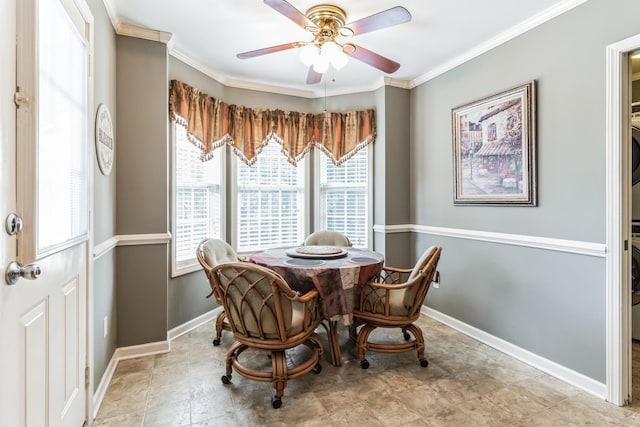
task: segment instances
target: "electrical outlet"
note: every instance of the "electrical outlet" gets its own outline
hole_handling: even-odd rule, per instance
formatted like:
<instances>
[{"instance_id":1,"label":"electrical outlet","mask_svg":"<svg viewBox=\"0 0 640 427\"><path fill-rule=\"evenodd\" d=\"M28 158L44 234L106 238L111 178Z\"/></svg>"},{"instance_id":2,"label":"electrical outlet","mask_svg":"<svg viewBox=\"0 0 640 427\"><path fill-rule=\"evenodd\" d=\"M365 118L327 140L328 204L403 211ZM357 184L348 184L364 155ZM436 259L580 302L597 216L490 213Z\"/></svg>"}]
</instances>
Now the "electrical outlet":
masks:
<instances>
[{"instance_id":1,"label":"electrical outlet","mask_svg":"<svg viewBox=\"0 0 640 427\"><path fill-rule=\"evenodd\" d=\"M432 286L435 288L439 288L440 282L440 275L439 271L436 271L432 282Z\"/></svg>"},{"instance_id":2,"label":"electrical outlet","mask_svg":"<svg viewBox=\"0 0 640 427\"><path fill-rule=\"evenodd\" d=\"M109 325L108 320L108 316L105 316L103 320L103 330L104 338L106 338L108 334Z\"/></svg>"}]
</instances>

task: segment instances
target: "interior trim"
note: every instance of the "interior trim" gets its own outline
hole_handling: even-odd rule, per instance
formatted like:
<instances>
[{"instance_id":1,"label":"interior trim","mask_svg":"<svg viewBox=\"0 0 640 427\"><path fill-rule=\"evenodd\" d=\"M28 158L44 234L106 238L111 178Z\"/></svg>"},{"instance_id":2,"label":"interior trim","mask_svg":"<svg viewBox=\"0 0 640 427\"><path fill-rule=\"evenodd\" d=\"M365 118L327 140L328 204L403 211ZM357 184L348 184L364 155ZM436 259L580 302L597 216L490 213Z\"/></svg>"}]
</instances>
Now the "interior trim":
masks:
<instances>
[{"instance_id":1,"label":"interior trim","mask_svg":"<svg viewBox=\"0 0 640 427\"><path fill-rule=\"evenodd\" d=\"M605 399L607 395L607 386L604 384L575 371L565 367L506 341L426 306L423 306L421 310L422 314L455 329L464 334L470 337L529 365L591 394L601 399Z\"/></svg>"},{"instance_id":2,"label":"interior trim","mask_svg":"<svg viewBox=\"0 0 640 427\"><path fill-rule=\"evenodd\" d=\"M129 246L146 245L165 244L169 242L171 238L171 232L165 232L167 233L145 234L116 235L94 246L93 251L93 260L96 260L117 246Z\"/></svg>"},{"instance_id":3,"label":"interior trim","mask_svg":"<svg viewBox=\"0 0 640 427\"><path fill-rule=\"evenodd\" d=\"M222 311L223 307L220 306L195 318L191 320L168 331L168 340L171 341L197 328L203 324L207 322L212 321L216 318L218 313Z\"/></svg>"},{"instance_id":4,"label":"interior trim","mask_svg":"<svg viewBox=\"0 0 640 427\"><path fill-rule=\"evenodd\" d=\"M604 258L607 254L607 245L598 243L559 239L535 236L473 230L419 225L411 224L403 224L401 225L374 225L374 231L389 234L410 232L481 241L518 246L577 254Z\"/></svg>"},{"instance_id":5,"label":"interior trim","mask_svg":"<svg viewBox=\"0 0 640 427\"><path fill-rule=\"evenodd\" d=\"M608 387L607 401L622 406L630 401L632 390L631 309L631 252L623 250L623 242L628 242L631 238L631 194L630 148L631 128L629 120L631 114L629 53L640 48L640 35L636 35L606 46L606 97L605 101L606 175L606 244L611 248L606 260L606 288L606 375Z\"/></svg>"},{"instance_id":6,"label":"interior trim","mask_svg":"<svg viewBox=\"0 0 640 427\"><path fill-rule=\"evenodd\" d=\"M167 341L158 342L140 345L118 348L114 352L93 396L93 420L97 417L98 412L103 401L118 364L121 360L125 360L135 358L170 352L170 345L171 341L216 318L218 314L223 308L220 306L193 319L167 332Z\"/></svg>"},{"instance_id":7,"label":"interior trim","mask_svg":"<svg viewBox=\"0 0 640 427\"><path fill-rule=\"evenodd\" d=\"M116 370L117 366L120 361L135 358L167 353L170 352L170 343L168 340L144 344L117 348L112 356L108 365L93 396L93 418L95 419L105 396L106 392Z\"/></svg>"},{"instance_id":8,"label":"interior trim","mask_svg":"<svg viewBox=\"0 0 640 427\"><path fill-rule=\"evenodd\" d=\"M479 56L496 47L501 45L530 30L574 8L588 0L566 0L552 6L538 14L533 16L517 25L506 30L486 42L476 46L468 51L457 57L434 68L411 81L411 88L415 87L432 79L474 58Z\"/></svg>"},{"instance_id":9,"label":"interior trim","mask_svg":"<svg viewBox=\"0 0 640 427\"><path fill-rule=\"evenodd\" d=\"M509 29L480 45L445 63L441 64L412 80L403 80L383 77L371 86L354 88L337 92L332 92L325 94L322 90L310 91L268 85L261 83L237 80L201 64L188 56L170 47L169 54L202 72L222 84L230 87L260 91L266 91L279 94L312 98L319 98L327 95L333 96L378 90L383 85L388 85L408 89L412 89L510 40L538 26L587 1L588 0L565 0L553 6ZM138 27L123 23L112 5L113 0L103 0L108 15L117 34L157 41L171 44L172 37L171 33Z\"/></svg>"},{"instance_id":10,"label":"interior trim","mask_svg":"<svg viewBox=\"0 0 640 427\"><path fill-rule=\"evenodd\" d=\"M127 36L148 40L160 42L167 44L171 42L173 36L172 33L150 29L120 22L115 29L117 34Z\"/></svg>"}]
</instances>

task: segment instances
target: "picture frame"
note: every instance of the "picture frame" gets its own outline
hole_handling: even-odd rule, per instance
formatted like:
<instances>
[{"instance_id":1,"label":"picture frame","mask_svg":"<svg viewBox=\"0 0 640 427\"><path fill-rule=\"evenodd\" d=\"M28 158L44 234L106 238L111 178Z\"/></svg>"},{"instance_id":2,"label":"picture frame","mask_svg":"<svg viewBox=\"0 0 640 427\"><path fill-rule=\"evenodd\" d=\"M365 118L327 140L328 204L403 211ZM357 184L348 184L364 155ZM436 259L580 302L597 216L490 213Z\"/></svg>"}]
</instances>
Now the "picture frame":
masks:
<instances>
[{"instance_id":1,"label":"picture frame","mask_svg":"<svg viewBox=\"0 0 640 427\"><path fill-rule=\"evenodd\" d=\"M452 109L452 117L454 177L454 205L493 205L516 206L537 206L536 153L536 141L535 80L479 100Z\"/></svg>"}]
</instances>

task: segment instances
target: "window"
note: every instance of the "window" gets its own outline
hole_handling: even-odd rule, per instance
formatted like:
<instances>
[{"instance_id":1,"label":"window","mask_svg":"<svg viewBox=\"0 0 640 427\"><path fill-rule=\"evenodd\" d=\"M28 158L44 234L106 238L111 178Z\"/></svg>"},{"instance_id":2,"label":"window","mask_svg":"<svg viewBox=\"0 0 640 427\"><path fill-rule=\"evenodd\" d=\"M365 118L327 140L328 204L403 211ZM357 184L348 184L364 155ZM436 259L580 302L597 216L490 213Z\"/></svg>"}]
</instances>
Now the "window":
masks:
<instances>
[{"instance_id":1,"label":"window","mask_svg":"<svg viewBox=\"0 0 640 427\"><path fill-rule=\"evenodd\" d=\"M179 274L197 270L199 266L196 257L196 248L201 240L208 237L223 238L223 214L224 200L222 191L223 187L225 149L221 148L215 151L213 158L203 163L200 159L201 151L187 139L186 131L182 126L174 124L174 142L175 150L174 173L175 181L174 185L173 258L172 272L174 276Z\"/></svg>"},{"instance_id":2,"label":"window","mask_svg":"<svg viewBox=\"0 0 640 427\"><path fill-rule=\"evenodd\" d=\"M316 223L316 230L326 229L340 232L344 234L350 239L354 246L369 247L369 178L369 148L366 147L340 166L335 166L327 156L317 153L318 161L318 217Z\"/></svg>"},{"instance_id":3,"label":"window","mask_svg":"<svg viewBox=\"0 0 640 427\"><path fill-rule=\"evenodd\" d=\"M241 253L274 247L300 244L304 238L305 226L305 190L304 186L305 168L305 160L298 163L297 167L292 166L283 154L281 144L271 141L258 156L256 161L250 168L239 159L235 159L237 167L237 204L235 228L237 251Z\"/></svg>"}]
</instances>

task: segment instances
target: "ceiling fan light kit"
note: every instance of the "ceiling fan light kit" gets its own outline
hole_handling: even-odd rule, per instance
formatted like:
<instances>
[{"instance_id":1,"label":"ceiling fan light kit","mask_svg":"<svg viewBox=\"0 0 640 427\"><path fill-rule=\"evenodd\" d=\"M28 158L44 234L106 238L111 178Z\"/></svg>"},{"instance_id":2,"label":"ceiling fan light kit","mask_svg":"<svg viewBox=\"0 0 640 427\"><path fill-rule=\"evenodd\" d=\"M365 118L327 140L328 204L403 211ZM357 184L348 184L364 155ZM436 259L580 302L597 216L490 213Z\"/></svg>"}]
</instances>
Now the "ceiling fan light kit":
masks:
<instances>
[{"instance_id":1,"label":"ceiling fan light kit","mask_svg":"<svg viewBox=\"0 0 640 427\"><path fill-rule=\"evenodd\" d=\"M386 73L393 73L399 68L400 64L376 53L351 43L341 43L335 39L340 36L344 38L354 36L410 21L412 15L404 8L399 6L374 14L346 25L346 12L338 6L327 4L322 4L312 7L304 14L285 0L264 0L264 3L311 33L313 39L308 42L298 41L237 54L239 60L295 48L301 48L300 58L303 63L310 67L307 79L307 84L314 84L320 82L322 76L331 66L338 71L346 65L350 56Z\"/></svg>"}]
</instances>

